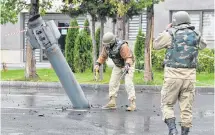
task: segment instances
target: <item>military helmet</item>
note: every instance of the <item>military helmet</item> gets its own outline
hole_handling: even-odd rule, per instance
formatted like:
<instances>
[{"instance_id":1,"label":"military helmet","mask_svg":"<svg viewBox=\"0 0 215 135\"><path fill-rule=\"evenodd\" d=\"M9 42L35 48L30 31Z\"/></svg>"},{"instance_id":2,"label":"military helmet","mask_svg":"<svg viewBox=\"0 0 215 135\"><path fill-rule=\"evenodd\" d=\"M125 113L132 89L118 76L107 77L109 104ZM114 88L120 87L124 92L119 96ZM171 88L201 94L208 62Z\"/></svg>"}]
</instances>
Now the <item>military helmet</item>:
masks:
<instances>
[{"instance_id":1,"label":"military helmet","mask_svg":"<svg viewBox=\"0 0 215 135\"><path fill-rule=\"evenodd\" d=\"M179 11L173 14L173 19L172 24L176 26L182 24L190 24L191 22L191 20L189 14L185 11Z\"/></svg>"},{"instance_id":2,"label":"military helmet","mask_svg":"<svg viewBox=\"0 0 215 135\"><path fill-rule=\"evenodd\" d=\"M111 45L115 43L115 39L116 39L115 35L111 32L108 32L104 34L103 37L102 41L104 45Z\"/></svg>"}]
</instances>

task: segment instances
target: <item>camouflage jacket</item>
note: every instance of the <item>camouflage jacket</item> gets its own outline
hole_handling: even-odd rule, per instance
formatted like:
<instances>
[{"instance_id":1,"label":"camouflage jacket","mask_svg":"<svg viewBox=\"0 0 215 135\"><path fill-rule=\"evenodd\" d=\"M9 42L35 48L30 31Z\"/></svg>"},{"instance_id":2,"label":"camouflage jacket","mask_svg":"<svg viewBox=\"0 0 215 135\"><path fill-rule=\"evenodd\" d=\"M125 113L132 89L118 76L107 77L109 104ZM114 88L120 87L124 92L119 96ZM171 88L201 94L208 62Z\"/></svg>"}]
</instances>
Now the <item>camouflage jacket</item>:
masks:
<instances>
[{"instance_id":1,"label":"camouflage jacket","mask_svg":"<svg viewBox=\"0 0 215 135\"><path fill-rule=\"evenodd\" d=\"M182 25L168 29L168 31L172 37L172 43L171 47L167 49L167 50L164 62L165 66L175 68L196 68L197 63L198 49L197 47L199 43L200 39L200 37L197 32L194 31L195 28L191 26Z\"/></svg>"},{"instance_id":2,"label":"camouflage jacket","mask_svg":"<svg viewBox=\"0 0 215 135\"><path fill-rule=\"evenodd\" d=\"M192 26L185 24L182 25L173 27L167 30L160 34L158 38L154 41L154 49L158 49L167 48L166 56L164 62L165 66L175 68L195 68L197 63L198 49L202 49L206 47L206 42L202 38L199 32L196 32Z\"/></svg>"}]
</instances>

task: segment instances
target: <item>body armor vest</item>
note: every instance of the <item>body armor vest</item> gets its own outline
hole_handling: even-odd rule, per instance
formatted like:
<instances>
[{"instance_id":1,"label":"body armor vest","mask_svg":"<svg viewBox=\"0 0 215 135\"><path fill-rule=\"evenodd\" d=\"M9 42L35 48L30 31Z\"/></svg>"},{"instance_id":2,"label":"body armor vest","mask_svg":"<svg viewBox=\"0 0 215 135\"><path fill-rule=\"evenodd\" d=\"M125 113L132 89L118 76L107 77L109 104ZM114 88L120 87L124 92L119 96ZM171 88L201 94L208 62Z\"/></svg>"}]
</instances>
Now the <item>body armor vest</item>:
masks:
<instances>
[{"instance_id":1,"label":"body armor vest","mask_svg":"<svg viewBox=\"0 0 215 135\"><path fill-rule=\"evenodd\" d=\"M114 46L109 49L106 50L110 50L108 52L109 57L113 60L114 64L118 67L124 67L125 65L124 59L121 57L120 52L121 46L125 43L127 42L122 40L117 39L115 44L114 45Z\"/></svg>"},{"instance_id":2,"label":"body armor vest","mask_svg":"<svg viewBox=\"0 0 215 135\"><path fill-rule=\"evenodd\" d=\"M172 43L171 48L168 48L166 54L164 62L165 66L175 68L196 68L197 64L198 49L197 46L199 43L199 39L200 39L197 33L195 32L193 27L190 27L192 28L185 26L187 27L172 28L168 30L170 34L172 37Z\"/></svg>"}]
</instances>

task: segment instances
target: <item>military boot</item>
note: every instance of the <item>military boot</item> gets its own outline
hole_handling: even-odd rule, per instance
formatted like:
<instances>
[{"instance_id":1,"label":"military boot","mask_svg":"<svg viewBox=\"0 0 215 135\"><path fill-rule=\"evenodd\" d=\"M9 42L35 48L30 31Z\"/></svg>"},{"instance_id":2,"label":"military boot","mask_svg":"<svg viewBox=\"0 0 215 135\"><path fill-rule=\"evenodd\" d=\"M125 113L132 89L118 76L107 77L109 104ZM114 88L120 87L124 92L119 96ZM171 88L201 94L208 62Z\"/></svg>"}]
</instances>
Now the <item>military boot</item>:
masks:
<instances>
[{"instance_id":1,"label":"military boot","mask_svg":"<svg viewBox=\"0 0 215 135\"><path fill-rule=\"evenodd\" d=\"M189 129L188 127L183 127L182 125L181 130L181 135L188 135Z\"/></svg>"},{"instance_id":2,"label":"military boot","mask_svg":"<svg viewBox=\"0 0 215 135\"><path fill-rule=\"evenodd\" d=\"M131 99L130 102L130 107L129 105L126 109L126 111L132 111L136 110L136 104L134 99Z\"/></svg>"},{"instance_id":3,"label":"military boot","mask_svg":"<svg viewBox=\"0 0 215 135\"><path fill-rule=\"evenodd\" d=\"M114 97L110 97L108 104L106 104L106 105L101 108L103 109L116 109L116 98Z\"/></svg>"},{"instance_id":4,"label":"military boot","mask_svg":"<svg viewBox=\"0 0 215 135\"><path fill-rule=\"evenodd\" d=\"M178 131L177 131L175 122L175 118L168 118L170 119L166 119L165 122L167 124L169 131L169 135L178 135Z\"/></svg>"}]
</instances>

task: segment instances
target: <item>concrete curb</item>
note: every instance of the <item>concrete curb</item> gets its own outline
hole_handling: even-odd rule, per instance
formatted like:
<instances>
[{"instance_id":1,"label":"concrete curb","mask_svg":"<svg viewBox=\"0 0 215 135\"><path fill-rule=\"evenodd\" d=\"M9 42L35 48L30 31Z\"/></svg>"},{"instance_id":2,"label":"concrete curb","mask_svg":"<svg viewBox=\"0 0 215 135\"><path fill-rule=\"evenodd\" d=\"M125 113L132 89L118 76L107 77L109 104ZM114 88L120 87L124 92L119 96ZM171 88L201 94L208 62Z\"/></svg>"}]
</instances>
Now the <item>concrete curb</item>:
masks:
<instances>
[{"instance_id":1,"label":"concrete curb","mask_svg":"<svg viewBox=\"0 0 215 135\"><path fill-rule=\"evenodd\" d=\"M4 88L9 88L7 87L16 88L48 88L57 89L62 88L62 86L60 82L36 82L18 81L1 81L1 87ZM83 90L108 90L109 87L108 84L80 84ZM162 86L158 85L135 85L135 90L138 91L150 91L159 92L161 90ZM196 89L197 93L199 92L210 93L214 93L214 87L207 87L197 86ZM125 88L125 86L124 85L120 85L120 90L124 90Z\"/></svg>"}]
</instances>

